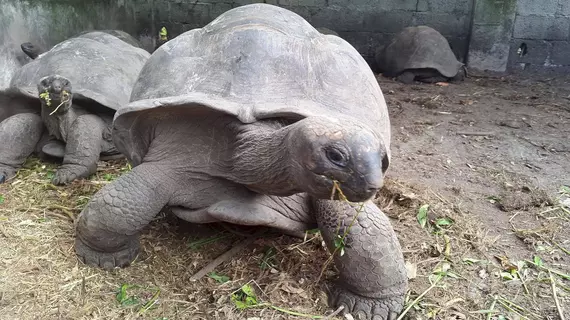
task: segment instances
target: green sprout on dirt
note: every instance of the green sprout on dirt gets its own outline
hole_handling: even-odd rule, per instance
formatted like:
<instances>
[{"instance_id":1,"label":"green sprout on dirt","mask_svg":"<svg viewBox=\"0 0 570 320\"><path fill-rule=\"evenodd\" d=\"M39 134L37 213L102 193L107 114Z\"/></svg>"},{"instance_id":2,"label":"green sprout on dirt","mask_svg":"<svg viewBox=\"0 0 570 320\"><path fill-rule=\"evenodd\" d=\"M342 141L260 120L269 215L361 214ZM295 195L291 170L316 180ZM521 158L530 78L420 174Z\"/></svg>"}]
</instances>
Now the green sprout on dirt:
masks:
<instances>
[{"instance_id":1,"label":"green sprout on dirt","mask_svg":"<svg viewBox=\"0 0 570 320\"><path fill-rule=\"evenodd\" d=\"M429 225L433 226L434 230L433 230L436 234L451 226L454 222L452 218L446 217L442 217L432 220L429 219L428 214L430 208L430 204L423 204L419 209L416 217L418 222L422 228L426 228L429 221Z\"/></svg>"},{"instance_id":2,"label":"green sprout on dirt","mask_svg":"<svg viewBox=\"0 0 570 320\"><path fill-rule=\"evenodd\" d=\"M0 204L3 204L5 202L5 198L4 195L0 194Z\"/></svg>"},{"instance_id":3,"label":"green sprout on dirt","mask_svg":"<svg viewBox=\"0 0 570 320\"><path fill-rule=\"evenodd\" d=\"M218 274L214 272L211 272L207 275L211 278L216 281L220 283L225 283L229 281L230 281L230 278L228 276L222 275L218 275Z\"/></svg>"},{"instance_id":4,"label":"green sprout on dirt","mask_svg":"<svg viewBox=\"0 0 570 320\"><path fill-rule=\"evenodd\" d=\"M121 305L121 306L130 308L139 307L138 313L141 314L149 310L155 306L158 301L158 297L160 293L160 289L157 289L147 301L142 304L141 299L138 295L129 295L128 290L131 289L140 289L140 287L135 285L122 284L118 290L116 295L116 299ZM149 294L143 291L142 295L148 296Z\"/></svg>"},{"instance_id":5,"label":"green sprout on dirt","mask_svg":"<svg viewBox=\"0 0 570 320\"><path fill-rule=\"evenodd\" d=\"M260 268L263 270L274 268L275 268L277 264L276 261L276 252L275 248L268 246L266 246L263 256L260 262Z\"/></svg>"},{"instance_id":6,"label":"green sprout on dirt","mask_svg":"<svg viewBox=\"0 0 570 320\"><path fill-rule=\"evenodd\" d=\"M213 236L203 239L195 240L197 241L192 241L188 243L188 247L192 250L197 250L208 244L214 243L220 240L231 236L232 235L226 233L226 234L221 233L221 234Z\"/></svg>"},{"instance_id":7,"label":"green sprout on dirt","mask_svg":"<svg viewBox=\"0 0 570 320\"><path fill-rule=\"evenodd\" d=\"M305 314L289 310L273 305L269 303L260 303L258 298L252 286L246 283L241 288L237 290L232 293L230 299L239 310L243 310L253 308L270 308L283 313L290 315L309 318L314 319L319 319L326 318L323 316Z\"/></svg>"}]
</instances>

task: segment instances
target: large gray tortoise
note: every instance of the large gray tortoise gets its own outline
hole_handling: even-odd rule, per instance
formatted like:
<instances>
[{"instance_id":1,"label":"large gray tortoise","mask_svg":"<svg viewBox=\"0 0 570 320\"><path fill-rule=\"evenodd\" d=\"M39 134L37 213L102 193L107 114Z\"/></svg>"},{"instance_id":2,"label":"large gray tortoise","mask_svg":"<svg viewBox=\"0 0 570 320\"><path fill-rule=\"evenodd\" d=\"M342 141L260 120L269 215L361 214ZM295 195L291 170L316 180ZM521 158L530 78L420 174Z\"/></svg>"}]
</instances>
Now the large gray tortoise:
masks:
<instances>
[{"instance_id":1,"label":"large gray tortoise","mask_svg":"<svg viewBox=\"0 0 570 320\"><path fill-rule=\"evenodd\" d=\"M321 34L297 14L276 6L265 4L251 4L229 10L204 27L186 32L162 45L148 60L133 88L131 103L117 110L113 126L113 137L117 149L126 156L134 168L95 194L78 217L75 249L84 263L108 269L130 265L139 251L139 234L163 208L192 223L227 222L242 225L268 226L291 234L318 226L331 251L338 236L347 232L344 255L334 254L340 277L329 293L330 303L364 319L391 319L402 310L407 283L404 261L399 242L388 219L371 200L381 187L390 162L390 123L385 100L373 73L358 52L343 39ZM364 201L364 211L341 200L330 200L335 180L350 202Z\"/></svg>"},{"instance_id":2,"label":"large gray tortoise","mask_svg":"<svg viewBox=\"0 0 570 320\"><path fill-rule=\"evenodd\" d=\"M381 73L388 77L395 77L399 81L408 84L413 83L414 80L428 83L448 81L462 81L465 76L465 67L463 63L459 62L451 49L447 39L436 30L428 26L406 27L400 32L385 46L380 46L376 52L375 60Z\"/></svg>"},{"instance_id":3,"label":"large gray tortoise","mask_svg":"<svg viewBox=\"0 0 570 320\"><path fill-rule=\"evenodd\" d=\"M115 111L123 104L128 103L132 87L142 67L149 57L149 53L118 38L108 32L93 31L70 38L58 44L18 70L12 78L10 88L24 97L35 98L34 103L41 107L41 118L50 136L54 137L60 144L48 143L41 149L45 154L63 157L63 162L58 168L52 181L55 184L66 184L76 179L88 177L96 171L97 161L101 158L123 157L114 146L111 135L111 125ZM15 144L10 148L18 148Z\"/></svg>"},{"instance_id":4,"label":"large gray tortoise","mask_svg":"<svg viewBox=\"0 0 570 320\"><path fill-rule=\"evenodd\" d=\"M5 182L8 178L12 177L21 166L29 155L34 152L42 136L43 126L39 113L39 108L34 108L33 103L33 99L26 98L10 90L10 81L16 73L22 66L31 61L17 46L11 39L3 39L3 43L0 46L0 66L2 72L0 72L0 183Z\"/></svg>"},{"instance_id":5,"label":"large gray tortoise","mask_svg":"<svg viewBox=\"0 0 570 320\"><path fill-rule=\"evenodd\" d=\"M139 48L143 48L141 43L131 35L124 31L120 30L109 29L107 30L97 30L98 32L102 32L107 33L116 37L122 40L131 45ZM25 42L20 45L22 51L31 59L35 59L46 51L39 45L35 43L29 42ZM93 32L94 31L83 31L75 36L79 36ZM104 40L103 38L99 40Z\"/></svg>"}]
</instances>

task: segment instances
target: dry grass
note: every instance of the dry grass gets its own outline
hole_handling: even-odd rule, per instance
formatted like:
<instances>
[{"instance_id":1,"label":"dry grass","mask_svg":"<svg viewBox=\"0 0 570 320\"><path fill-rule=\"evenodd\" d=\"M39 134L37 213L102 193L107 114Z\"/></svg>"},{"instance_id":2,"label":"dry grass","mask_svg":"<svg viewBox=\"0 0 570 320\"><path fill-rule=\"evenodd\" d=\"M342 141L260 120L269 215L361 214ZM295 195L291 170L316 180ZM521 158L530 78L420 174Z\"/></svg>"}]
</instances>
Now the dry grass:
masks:
<instances>
[{"instance_id":1,"label":"dry grass","mask_svg":"<svg viewBox=\"0 0 570 320\"><path fill-rule=\"evenodd\" d=\"M269 307L238 310L229 297L244 284L249 284L255 291L259 301L295 312L321 316L330 312L320 283L315 283L328 254L322 246L320 235L309 235L308 241L282 236L265 237L216 269L216 275L229 277L223 284L208 276L194 283L188 279L198 270L241 238L219 226L192 226L162 213L144 233L142 240L143 252L131 267L110 272L85 266L77 260L73 248L74 238L73 219L96 191L125 169L123 162L101 163L101 171L89 180L76 182L66 187L54 187L48 182L54 167L31 159L13 180L0 187L4 202L0 206L0 319L246 319L250 317L265 319L288 319L301 318ZM390 180L376 201L389 216L400 238L411 277L407 317L414 319L520 319L553 319L559 317L547 269L518 266L518 272L504 274L518 262L505 260L502 265L495 257L499 251L508 258L509 248L498 248L493 237L487 236L485 229L463 209L459 200L449 200L430 190ZM568 260L569 254L550 246L550 251L540 251L541 260L527 259L564 273L570 270L556 254ZM569 280L553 273L558 302L570 313ZM428 204L425 228L418 223L418 209ZM539 231L542 248L553 238ZM560 209L551 206L552 211L542 214L545 220L548 214L561 214ZM330 266L325 274L326 279L334 278L334 267ZM211 237L215 240L199 245L200 241ZM125 284L126 293L116 296ZM562 218L556 218L554 223L566 223ZM509 274L514 280L504 281ZM433 284L439 274L441 280ZM568 247L568 242L557 244Z\"/></svg>"}]
</instances>

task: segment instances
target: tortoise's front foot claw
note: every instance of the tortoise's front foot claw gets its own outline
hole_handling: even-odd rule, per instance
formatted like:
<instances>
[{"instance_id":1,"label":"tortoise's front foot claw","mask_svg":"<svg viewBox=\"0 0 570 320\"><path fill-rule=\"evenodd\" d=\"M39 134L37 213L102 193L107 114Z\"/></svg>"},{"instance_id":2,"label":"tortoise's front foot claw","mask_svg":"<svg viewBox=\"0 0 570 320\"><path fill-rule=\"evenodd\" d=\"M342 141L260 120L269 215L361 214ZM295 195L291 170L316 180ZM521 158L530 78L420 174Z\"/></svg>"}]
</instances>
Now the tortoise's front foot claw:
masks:
<instances>
[{"instance_id":1,"label":"tortoise's front foot claw","mask_svg":"<svg viewBox=\"0 0 570 320\"><path fill-rule=\"evenodd\" d=\"M91 172L87 167L81 165L73 164L62 164L57 170L54 177L52 179L52 183L55 185L62 185L67 184L77 179L86 178L90 176Z\"/></svg>"},{"instance_id":2,"label":"tortoise's front foot claw","mask_svg":"<svg viewBox=\"0 0 570 320\"><path fill-rule=\"evenodd\" d=\"M356 319L361 320L395 320L400 312L402 311L404 304L404 296L396 294L397 295L390 295L383 298L372 298L359 295L348 290L337 284L336 284L330 288L328 294L329 304L332 308L336 309L342 306L344 307L341 313L343 315L349 313Z\"/></svg>"},{"instance_id":3,"label":"tortoise's front foot claw","mask_svg":"<svg viewBox=\"0 0 570 320\"><path fill-rule=\"evenodd\" d=\"M140 247L138 239L131 239L121 250L114 252L109 252L97 251L93 249L86 244L79 238L76 238L75 247L76 252L80 260L87 265L91 266L100 267L105 270L110 270L117 267L122 268L129 266L135 259L139 253Z\"/></svg>"}]
</instances>

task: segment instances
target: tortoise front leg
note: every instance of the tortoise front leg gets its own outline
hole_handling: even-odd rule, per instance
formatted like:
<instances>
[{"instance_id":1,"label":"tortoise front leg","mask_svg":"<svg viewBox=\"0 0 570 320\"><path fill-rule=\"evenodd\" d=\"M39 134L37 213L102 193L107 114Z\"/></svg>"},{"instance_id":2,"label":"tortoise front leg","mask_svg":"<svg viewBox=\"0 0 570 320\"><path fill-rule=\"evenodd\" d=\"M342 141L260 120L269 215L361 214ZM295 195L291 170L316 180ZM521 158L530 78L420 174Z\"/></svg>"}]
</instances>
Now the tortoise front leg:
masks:
<instances>
[{"instance_id":1,"label":"tortoise front leg","mask_svg":"<svg viewBox=\"0 0 570 320\"><path fill-rule=\"evenodd\" d=\"M41 118L38 114L30 113L21 113L9 117L0 123L0 183L4 182L8 179L15 175L16 172L33 152L41 136L44 129Z\"/></svg>"},{"instance_id":2,"label":"tortoise front leg","mask_svg":"<svg viewBox=\"0 0 570 320\"><path fill-rule=\"evenodd\" d=\"M86 114L78 117L71 126L67 135L65 153L62 165L58 167L52 182L57 185L66 184L76 179L85 178L96 172L97 166L101 151L101 142L104 129L106 125L100 117L92 114Z\"/></svg>"},{"instance_id":3,"label":"tortoise front leg","mask_svg":"<svg viewBox=\"0 0 570 320\"><path fill-rule=\"evenodd\" d=\"M151 164L143 163L104 187L96 193L77 218L75 251L84 263L108 269L127 266L134 260L139 251L139 234L162 209L168 202L175 187L172 184L173 179L165 174L163 168Z\"/></svg>"},{"instance_id":4,"label":"tortoise front leg","mask_svg":"<svg viewBox=\"0 0 570 320\"><path fill-rule=\"evenodd\" d=\"M351 313L357 319L395 319L404 306L404 300L407 289L407 275L403 255L396 235L388 219L376 205L369 200L359 211L359 206L340 201L322 200L315 199L314 202L315 212L320 231L330 251L334 251L337 234L342 236L348 229L344 244L344 253L341 257L338 251L333 257L337 268L340 272L340 276L329 294L329 302L334 308L344 305L343 313ZM354 224L348 228L354 219ZM356 220L353 218L358 214Z\"/></svg>"}]
</instances>

